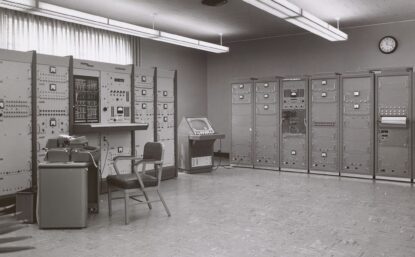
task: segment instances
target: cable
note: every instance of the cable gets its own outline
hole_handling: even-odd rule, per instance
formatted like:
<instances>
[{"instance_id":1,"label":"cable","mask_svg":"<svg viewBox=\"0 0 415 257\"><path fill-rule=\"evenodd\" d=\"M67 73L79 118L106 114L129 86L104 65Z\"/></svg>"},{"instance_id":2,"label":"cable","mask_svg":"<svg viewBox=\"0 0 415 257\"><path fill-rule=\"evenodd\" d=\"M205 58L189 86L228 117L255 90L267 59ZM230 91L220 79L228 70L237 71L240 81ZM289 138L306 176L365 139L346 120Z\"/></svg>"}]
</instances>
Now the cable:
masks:
<instances>
[{"instance_id":1,"label":"cable","mask_svg":"<svg viewBox=\"0 0 415 257\"><path fill-rule=\"evenodd\" d=\"M103 140L107 145L107 149L105 158L104 163L102 167L103 168L98 170L100 170L100 194L102 194L102 190L103 186L102 188L103 178L103 170L105 170L106 162L107 162L108 154L110 149L110 145L108 140L105 136Z\"/></svg>"},{"instance_id":2,"label":"cable","mask_svg":"<svg viewBox=\"0 0 415 257\"><path fill-rule=\"evenodd\" d=\"M230 169L233 168L229 165L222 165L222 158L224 157L218 156L219 157L219 161L218 165L212 167L212 171L214 171L218 169L220 167L222 167L226 169ZM219 149L218 153L222 153L222 139L219 139Z\"/></svg>"}]
</instances>

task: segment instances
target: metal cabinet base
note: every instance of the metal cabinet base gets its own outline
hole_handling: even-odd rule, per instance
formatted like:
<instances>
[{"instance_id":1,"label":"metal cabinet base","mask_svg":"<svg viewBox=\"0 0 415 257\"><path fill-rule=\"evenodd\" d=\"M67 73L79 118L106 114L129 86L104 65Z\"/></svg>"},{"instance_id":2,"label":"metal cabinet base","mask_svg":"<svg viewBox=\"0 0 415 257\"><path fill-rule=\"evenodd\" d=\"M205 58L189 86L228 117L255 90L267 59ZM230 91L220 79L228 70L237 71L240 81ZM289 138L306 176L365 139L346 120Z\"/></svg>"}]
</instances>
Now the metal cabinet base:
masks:
<instances>
[{"instance_id":1,"label":"metal cabinet base","mask_svg":"<svg viewBox=\"0 0 415 257\"><path fill-rule=\"evenodd\" d=\"M40 228L83 228L87 226L88 204L88 163L41 163L39 167L38 194L39 199L38 204L38 220Z\"/></svg>"}]
</instances>

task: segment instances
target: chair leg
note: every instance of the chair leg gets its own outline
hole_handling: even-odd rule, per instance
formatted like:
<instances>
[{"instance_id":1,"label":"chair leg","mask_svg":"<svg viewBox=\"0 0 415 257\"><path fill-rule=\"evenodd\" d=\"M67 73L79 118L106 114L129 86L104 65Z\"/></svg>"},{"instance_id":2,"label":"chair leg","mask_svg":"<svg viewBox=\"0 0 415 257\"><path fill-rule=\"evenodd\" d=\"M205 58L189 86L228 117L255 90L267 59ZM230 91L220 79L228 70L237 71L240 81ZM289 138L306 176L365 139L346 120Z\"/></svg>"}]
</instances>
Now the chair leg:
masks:
<instances>
[{"instance_id":1,"label":"chair leg","mask_svg":"<svg viewBox=\"0 0 415 257\"><path fill-rule=\"evenodd\" d=\"M127 225L129 223L128 210L128 204L129 194L127 190L124 190L125 204L125 224Z\"/></svg>"},{"instance_id":2,"label":"chair leg","mask_svg":"<svg viewBox=\"0 0 415 257\"><path fill-rule=\"evenodd\" d=\"M111 218L112 214L112 198L111 189L111 185L108 185L108 205L109 215Z\"/></svg>"},{"instance_id":3,"label":"chair leg","mask_svg":"<svg viewBox=\"0 0 415 257\"><path fill-rule=\"evenodd\" d=\"M150 210L152 209L152 206L150 202L149 203L149 199L147 194L143 189L142 191L144 196L147 202L147 204Z\"/></svg>"},{"instance_id":4,"label":"chair leg","mask_svg":"<svg viewBox=\"0 0 415 257\"><path fill-rule=\"evenodd\" d=\"M169 210L165 201L164 200L164 199L158 189L157 192L162 203L168 216L169 216L170 218L171 214Z\"/></svg>"}]
</instances>

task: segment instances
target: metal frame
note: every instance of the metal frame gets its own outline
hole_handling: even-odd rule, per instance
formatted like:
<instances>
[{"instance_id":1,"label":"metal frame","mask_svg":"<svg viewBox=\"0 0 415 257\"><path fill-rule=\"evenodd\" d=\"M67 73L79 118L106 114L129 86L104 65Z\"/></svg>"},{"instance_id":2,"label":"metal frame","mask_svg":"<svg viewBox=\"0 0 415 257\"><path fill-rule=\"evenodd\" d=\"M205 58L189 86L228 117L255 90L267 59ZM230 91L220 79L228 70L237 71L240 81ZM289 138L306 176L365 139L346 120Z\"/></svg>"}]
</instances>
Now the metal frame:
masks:
<instances>
[{"instance_id":1,"label":"metal frame","mask_svg":"<svg viewBox=\"0 0 415 257\"><path fill-rule=\"evenodd\" d=\"M138 158L134 156L119 156L114 158L114 168L117 174L117 175L121 175L118 169L117 164L120 160L130 161L134 162L134 171L137 177L140 187L132 189L124 189L120 188L124 193L124 197L120 197L112 198L112 187L118 188L109 184L108 185L108 200L109 216L112 217L112 200L119 199L124 199L125 209L125 222L126 226L129 222L128 209L128 199L130 198L142 204L147 204L150 210L152 209L151 203L156 202L162 202L166 212L170 218L171 214L163 197L159 190L162 175L164 152L164 146L160 143L162 145L162 149L161 160L149 160ZM146 164L154 164L156 172L157 180L157 186L151 187L145 187L142 179L140 175L142 174L146 174ZM146 194L150 191L156 191L159 197L159 200L149 200L148 194ZM130 195L131 193L141 191L142 195ZM145 202L137 199L138 196L144 196ZM142 165L142 171L137 170L139 165Z\"/></svg>"},{"instance_id":2,"label":"metal frame","mask_svg":"<svg viewBox=\"0 0 415 257\"><path fill-rule=\"evenodd\" d=\"M31 154L32 158L31 162L32 166L32 187L37 189L37 181L38 177L37 173L38 169L37 164L37 127L37 71L37 56L36 51L32 51L31 75L32 76L31 81L31 109L32 113L31 117L32 123L32 152Z\"/></svg>"}]
</instances>

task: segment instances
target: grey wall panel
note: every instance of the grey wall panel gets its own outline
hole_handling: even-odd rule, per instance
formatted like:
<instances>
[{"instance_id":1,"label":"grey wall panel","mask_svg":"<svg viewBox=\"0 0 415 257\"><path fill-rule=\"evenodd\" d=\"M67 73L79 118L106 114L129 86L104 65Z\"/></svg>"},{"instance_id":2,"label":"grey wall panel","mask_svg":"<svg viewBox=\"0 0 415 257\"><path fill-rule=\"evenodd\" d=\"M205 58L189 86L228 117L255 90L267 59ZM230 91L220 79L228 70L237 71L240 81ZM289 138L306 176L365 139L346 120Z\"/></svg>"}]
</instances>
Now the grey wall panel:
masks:
<instances>
[{"instance_id":1,"label":"grey wall panel","mask_svg":"<svg viewBox=\"0 0 415 257\"><path fill-rule=\"evenodd\" d=\"M293 79L288 78L281 81L281 97L282 101L281 118L282 123L281 128L280 165L282 170L289 170L308 171L308 149L307 108L308 80L307 78Z\"/></svg>"},{"instance_id":2,"label":"grey wall panel","mask_svg":"<svg viewBox=\"0 0 415 257\"><path fill-rule=\"evenodd\" d=\"M249 82L232 84L232 114L231 125L232 123L231 156L230 161L232 165L251 166L253 165L252 140L253 118L253 83Z\"/></svg>"},{"instance_id":3,"label":"grey wall panel","mask_svg":"<svg viewBox=\"0 0 415 257\"><path fill-rule=\"evenodd\" d=\"M342 154L340 171L341 175L363 175L372 177L374 168L373 164L374 158L374 107L374 81L373 74L364 73L358 74L342 75L342 112L341 143L342 147L341 150Z\"/></svg>"},{"instance_id":4,"label":"grey wall panel","mask_svg":"<svg viewBox=\"0 0 415 257\"><path fill-rule=\"evenodd\" d=\"M310 158L309 163L311 172L317 172L322 171L327 172L338 173L338 164L339 160L338 156L339 126L339 79L338 75L330 75L328 76L316 76L311 78L310 104L309 114L310 112L310 139L309 144Z\"/></svg>"},{"instance_id":5,"label":"grey wall panel","mask_svg":"<svg viewBox=\"0 0 415 257\"><path fill-rule=\"evenodd\" d=\"M254 148L254 167L259 168L268 168L278 170L279 168L279 81L263 81L255 83L255 124L254 135L255 139Z\"/></svg>"},{"instance_id":6,"label":"grey wall panel","mask_svg":"<svg viewBox=\"0 0 415 257\"><path fill-rule=\"evenodd\" d=\"M384 71L376 74L376 94L377 100L376 117L377 121L376 132L376 154L376 176L379 177L383 176L387 177L411 179L412 175L411 143L412 126L411 113L412 107L411 103L412 87L412 71ZM393 118L402 117L407 119L405 125L386 124L381 122L382 117L389 117Z\"/></svg>"}]
</instances>

